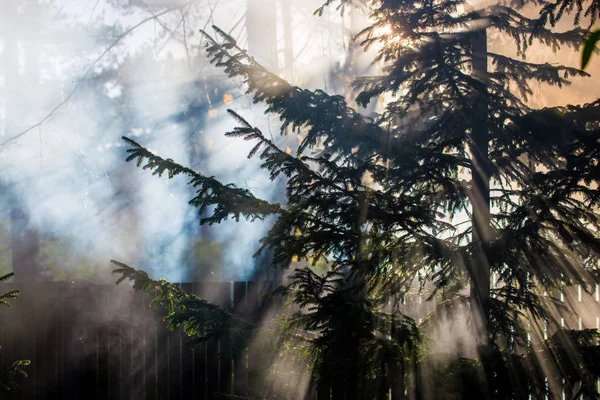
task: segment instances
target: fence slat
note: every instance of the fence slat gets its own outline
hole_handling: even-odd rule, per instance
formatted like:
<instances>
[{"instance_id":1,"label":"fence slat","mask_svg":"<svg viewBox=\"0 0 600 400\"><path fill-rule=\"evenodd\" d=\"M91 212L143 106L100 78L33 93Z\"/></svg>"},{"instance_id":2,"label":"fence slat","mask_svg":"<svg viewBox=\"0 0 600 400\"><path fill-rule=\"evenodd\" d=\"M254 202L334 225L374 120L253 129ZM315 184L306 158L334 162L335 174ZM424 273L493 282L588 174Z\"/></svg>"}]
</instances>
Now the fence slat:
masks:
<instances>
[{"instance_id":1,"label":"fence slat","mask_svg":"<svg viewBox=\"0 0 600 400\"><path fill-rule=\"evenodd\" d=\"M233 393L237 395L246 396L249 394L248 389L248 372L247 368L248 362L248 351L246 347L234 355L233 360L233 371L234 375L233 380ZM248 281L233 282L233 308L235 315L241 318L249 320L248 305Z\"/></svg>"},{"instance_id":2,"label":"fence slat","mask_svg":"<svg viewBox=\"0 0 600 400\"><path fill-rule=\"evenodd\" d=\"M194 354L189 347L185 345L191 338L181 331L178 336L179 342L179 352L178 356L180 360L179 385L180 399L192 399L197 398L198 383L194 379L196 367L194 358ZM197 289L195 283L182 283L181 288L186 292L196 294Z\"/></svg>"}]
</instances>

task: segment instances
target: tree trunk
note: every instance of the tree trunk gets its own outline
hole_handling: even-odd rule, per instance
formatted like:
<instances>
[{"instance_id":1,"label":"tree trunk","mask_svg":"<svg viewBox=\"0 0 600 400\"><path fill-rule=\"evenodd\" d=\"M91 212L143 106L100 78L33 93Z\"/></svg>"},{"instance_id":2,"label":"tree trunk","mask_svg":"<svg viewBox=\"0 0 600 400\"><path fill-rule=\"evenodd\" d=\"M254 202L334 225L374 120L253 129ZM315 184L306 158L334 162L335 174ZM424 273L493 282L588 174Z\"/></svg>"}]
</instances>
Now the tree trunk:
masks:
<instances>
[{"instance_id":1,"label":"tree trunk","mask_svg":"<svg viewBox=\"0 0 600 400\"><path fill-rule=\"evenodd\" d=\"M21 108L19 104L20 100L19 91L23 89L18 83L24 82L28 83L27 90L34 92L39 89L39 51L37 55L31 45L25 47L25 71L29 78L28 82L19 75L18 66L19 59L18 48L18 37L8 36L3 38L4 44L3 55L5 90L4 96L6 107L4 124L6 138L16 135L15 127L23 126L23 121L18 121L16 117L17 110ZM41 278L39 268L39 240L38 233L30 226L28 213L19 198L20 194L14 192L14 185L7 190L12 190L10 203L11 237L11 252L14 277L16 281L35 281ZM1 4L0 13L4 20L5 24L16 24L18 20L17 9L18 2L14 0L6 0ZM34 12L39 5L35 2L29 5L34 7Z\"/></svg>"},{"instance_id":2,"label":"tree trunk","mask_svg":"<svg viewBox=\"0 0 600 400\"><path fill-rule=\"evenodd\" d=\"M473 277L474 295L483 321L482 344L485 348L489 346L489 307L490 285L490 268L486 251L486 245L490 237L490 209L489 166L488 149L489 145L488 130L488 114L487 97L485 92L487 85L487 35L485 29L474 34L471 42L472 46L472 55L473 75L483 83L481 91L475 94L473 113L472 143L471 148L473 165L472 172L472 200L473 214L472 227L473 231L474 265Z\"/></svg>"},{"instance_id":3,"label":"tree trunk","mask_svg":"<svg viewBox=\"0 0 600 400\"><path fill-rule=\"evenodd\" d=\"M473 264L471 298L476 301L474 305L482 321L481 325L478 329L479 353L484 368L484 372L487 377L487 360L491 350L490 331L490 267L487 254L487 246L491 235L490 218L489 153L489 133L487 95L487 37L486 30L484 29L475 33L471 39L473 75L483 84L477 89L473 99L473 108L471 148L472 158L472 187L471 196L473 211L472 224Z\"/></svg>"},{"instance_id":4,"label":"tree trunk","mask_svg":"<svg viewBox=\"0 0 600 400\"><path fill-rule=\"evenodd\" d=\"M273 72L277 72L278 63L277 50L276 10L275 5L275 0L247 0L246 23L248 46L248 50L251 56L255 58L260 64Z\"/></svg>"}]
</instances>

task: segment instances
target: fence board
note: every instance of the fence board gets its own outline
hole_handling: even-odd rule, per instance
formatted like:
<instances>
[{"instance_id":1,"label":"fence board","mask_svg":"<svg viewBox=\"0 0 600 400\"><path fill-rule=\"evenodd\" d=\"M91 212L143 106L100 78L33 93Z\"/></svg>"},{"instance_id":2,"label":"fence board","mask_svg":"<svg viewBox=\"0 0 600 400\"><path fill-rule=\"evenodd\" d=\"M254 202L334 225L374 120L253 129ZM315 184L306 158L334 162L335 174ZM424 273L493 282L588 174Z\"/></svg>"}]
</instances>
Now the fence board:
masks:
<instances>
[{"instance_id":1,"label":"fence board","mask_svg":"<svg viewBox=\"0 0 600 400\"><path fill-rule=\"evenodd\" d=\"M178 352L177 356L179 360L179 391L181 399L197 398L198 389L198 383L195 379L196 368L195 355L186 344L191 338L180 330L178 334ZM198 289L194 283L182 283L181 287L186 293L198 294Z\"/></svg>"},{"instance_id":2,"label":"fence board","mask_svg":"<svg viewBox=\"0 0 600 400\"><path fill-rule=\"evenodd\" d=\"M163 322L161 317L163 316L162 310L155 310L155 315L157 327L157 399L169 399L169 382L171 377L169 367L170 362L169 358L170 354L170 350L169 333L162 329Z\"/></svg>"},{"instance_id":3,"label":"fence board","mask_svg":"<svg viewBox=\"0 0 600 400\"><path fill-rule=\"evenodd\" d=\"M14 307L2 307L0 309L0 315L5 323L1 323L3 333L2 342L0 342L0 352L2 355L5 372L6 371L11 368L12 364L15 360L24 358L23 355L21 345L18 341L18 335L16 334L19 330L23 321L20 320L18 310ZM5 292L18 289L18 287L12 284L4 283L1 290ZM17 391L5 396L10 399L16 399L21 398L21 391Z\"/></svg>"},{"instance_id":4,"label":"fence board","mask_svg":"<svg viewBox=\"0 0 600 400\"><path fill-rule=\"evenodd\" d=\"M110 389L111 355L111 331L114 325L98 322L96 334L97 345L96 364L96 381L98 386L96 391L98 400L110 398ZM97 286L98 291L95 297L95 308L102 307L112 307L110 300L113 294L113 288L109 287L104 290Z\"/></svg>"},{"instance_id":5,"label":"fence board","mask_svg":"<svg viewBox=\"0 0 600 400\"><path fill-rule=\"evenodd\" d=\"M14 333L21 336L20 345L16 347L20 349L19 358L27 359L31 361L30 371L28 379L21 392L23 400L36 398L36 390L38 386L39 369L39 365L36 367L38 360L36 352L37 320L38 316L35 307L35 302L38 296L36 292L37 284L32 286L22 287L18 305L14 303L13 307L15 311L18 310L18 314L29 317L26 319L17 317L12 321L16 323L19 318L19 330Z\"/></svg>"},{"instance_id":6,"label":"fence board","mask_svg":"<svg viewBox=\"0 0 600 400\"><path fill-rule=\"evenodd\" d=\"M248 395L248 372L247 368L248 362L248 352L247 348L245 348L237 354L233 356L233 386L232 391L238 395ZM233 312L239 317L248 320L249 316L248 310L249 306L248 301L248 281L233 282Z\"/></svg>"},{"instance_id":7,"label":"fence board","mask_svg":"<svg viewBox=\"0 0 600 400\"><path fill-rule=\"evenodd\" d=\"M209 340L206 344L206 391L207 395L220 391L219 390L219 342L215 340Z\"/></svg>"}]
</instances>

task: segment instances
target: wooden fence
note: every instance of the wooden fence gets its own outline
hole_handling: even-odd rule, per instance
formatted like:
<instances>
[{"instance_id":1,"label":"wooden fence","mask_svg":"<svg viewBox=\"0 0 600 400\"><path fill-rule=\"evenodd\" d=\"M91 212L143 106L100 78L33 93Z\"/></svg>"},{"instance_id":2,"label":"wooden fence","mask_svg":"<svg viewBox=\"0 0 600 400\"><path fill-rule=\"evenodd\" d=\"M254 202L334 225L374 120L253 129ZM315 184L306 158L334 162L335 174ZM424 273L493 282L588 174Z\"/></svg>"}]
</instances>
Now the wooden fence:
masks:
<instances>
[{"instance_id":1,"label":"wooden fence","mask_svg":"<svg viewBox=\"0 0 600 400\"><path fill-rule=\"evenodd\" d=\"M136 292L127 284L117 286L59 282L46 282L42 284L0 284L0 292L18 288L22 292L11 308L0 308L0 371L5 371L15 359L30 359L29 377L22 381L22 388L1 398L18 399L209 399L214 391L243 394L247 391L249 375L253 369L247 354L227 355L224 343L217 342L201 345L192 350L184 344L191 339L179 331L169 331L162 320L166 310L148 306L151 300L148 294ZM267 313L266 304L259 300L260 293L269 288L269 282L205 282L181 284L182 288L251 320L257 321Z\"/></svg>"},{"instance_id":2,"label":"wooden fence","mask_svg":"<svg viewBox=\"0 0 600 400\"><path fill-rule=\"evenodd\" d=\"M11 308L0 307L0 371L5 371L15 359L28 359L32 361L29 377L22 381L24 387L0 398L29 400L40 399L158 399L209 399L214 392L246 394L260 368L261 358L243 351L239 354L227 354L227 343L210 342L191 350L184 345L190 338L178 331L168 331L162 318L164 310L149 307L150 295L134 291L129 285L100 285L65 282L47 282L26 285L0 284L0 293L15 288L22 290L20 295ZM261 301L260 294L273 286L268 282L202 282L181 284L182 288L254 322L271 317L273 313L268 304ZM570 309L556 312L564 325L573 329L597 328L600 323L599 293L587 294L576 287L564 294L563 300ZM417 319L429 311L431 305L419 295L407 300Z\"/></svg>"}]
</instances>

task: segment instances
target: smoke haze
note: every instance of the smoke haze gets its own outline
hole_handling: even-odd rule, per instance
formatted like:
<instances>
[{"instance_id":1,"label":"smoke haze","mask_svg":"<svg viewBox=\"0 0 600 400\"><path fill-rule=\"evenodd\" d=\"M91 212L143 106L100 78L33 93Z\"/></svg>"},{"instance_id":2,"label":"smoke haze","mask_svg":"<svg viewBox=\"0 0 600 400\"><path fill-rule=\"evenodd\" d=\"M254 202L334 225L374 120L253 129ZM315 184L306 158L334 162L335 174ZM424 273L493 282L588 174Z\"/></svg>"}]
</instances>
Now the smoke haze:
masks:
<instances>
[{"instance_id":1,"label":"smoke haze","mask_svg":"<svg viewBox=\"0 0 600 400\"><path fill-rule=\"evenodd\" d=\"M302 86L342 92L332 71L345 60L350 34L366 24L364 17L341 15L332 8L319 18L311 14L323 1L317 0L290 3L291 32L286 43L283 8L272 0L251 1L252 15L272 15L275 26L268 27L268 20L247 21L247 2L241 0L201 1L125 0L73 1L1 1L0 32L0 162L3 203L1 218L4 239L9 236L11 208L16 204L28 215L30 227L39 233L42 242L39 261L49 278L110 280L108 259L116 258L149 271L153 276L181 282L202 277L241 279L250 278L255 267L252 256L270 223L228 222L218 227L198 227L195 210L186 204L193 195L184 178L161 179L124 162L126 155L120 136L129 136L160 155L250 190L258 197L283 203L282 182L270 182L268 175L259 169L259 161L245 159L252 144L223 137L236 123L226 116L225 108L232 108L286 147L297 143L296 137L280 137L277 121L264 115L261 105L252 105L240 82L232 81L207 63L199 30L217 24L276 71ZM596 79L578 80L569 89L543 89L531 102L535 107L595 100L599 87ZM550 54L533 50L531 60L578 64L578 52L570 51ZM267 38L264 32L248 32L246 27L276 31L275 38ZM368 63L369 56L358 59L363 71L376 72ZM12 270L9 257L1 258L3 272ZM510 50L492 37L491 49L495 45ZM273 52L259 43L271 41ZM592 63L592 76L600 64Z\"/></svg>"},{"instance_id":2,"label":"smoke haze","mask_svg":"<svg viewBox=\"0 0 600 400\"><path fill-rule=\"evenodd\" d=\"M277 186L259 169L257 160L245 160L251 144L225 138L223 133L231 130L235 122L226 117L225 108L232 108L275 137L279 136L276 122L265 117L261 106L252 106L239 83L231 81L207 63L199 30L214 24L233 34L246 47L245 1L148 1L130 2L111 0L83 2L70 1L16 2L2 1L0 52L2 58L0 151L4 202L2 219L7 220L15 203L27 213L29 227L39 233L42 246L40 262L48 276L109 280L107 260L114 257L148 270L152 275L176 281L191 279L195 267L202 269L202 259L218 257L221 271L204 270L201 275L232 279L250 278L254 266L252 256L269 223L227 223L216 229L198 229L194 211L186 203L193 196L184 179L161 179L124 163L126 155L120 137L129 136L158 154L253 191L260 198L281 201L281 194L272 192ZM295 20L298 76L318 86L330 64L329 57L316 66L314 60L326 50L332 59L341 58L344 44L329 37L325 46L306 46L313 39L306 34L314 31L323 39L324 31L332 29L325 21L311 16L312 6L303 1L301 22ZM198 237L212 250L189 258L191 240ZM72 253L59 267L48 261L59 251ZM84 254L86 268L74 261L75 254ZM61 250L46 247L51 237ZM5 271L12 269L9 257L1 267Z\"/></svg>"}]
</instances>

